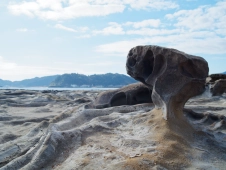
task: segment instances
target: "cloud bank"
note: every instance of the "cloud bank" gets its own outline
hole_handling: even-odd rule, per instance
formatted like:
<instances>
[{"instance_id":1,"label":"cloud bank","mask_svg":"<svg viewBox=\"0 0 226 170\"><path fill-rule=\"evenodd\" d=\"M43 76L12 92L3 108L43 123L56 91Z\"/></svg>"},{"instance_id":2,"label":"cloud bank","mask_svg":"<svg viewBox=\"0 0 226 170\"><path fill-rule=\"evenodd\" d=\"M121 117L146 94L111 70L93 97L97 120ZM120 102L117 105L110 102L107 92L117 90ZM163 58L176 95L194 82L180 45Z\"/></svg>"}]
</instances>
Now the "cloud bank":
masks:
<instances>
[{"instance_id":1,"label":"cloud bank","mask_svg":"<svg viewBox=\"0 0 226 170\"><path fill-rule=\"evenodd\" d=\"M77 0L34 0L30 1L25 1L17 3L13 2L9 3L8 8L11 13L15 15L25 15L31 17L36 17L47 20L64 20L76 18L81 17L85 17L104 16L116 13L122 13L124 10L129 8L135 10L164 10L169 9L178 8L178 4L169 0L158 0L160 1L152 0L139 0L141 1L133 0Z\"/></svg>"}]
</instances>

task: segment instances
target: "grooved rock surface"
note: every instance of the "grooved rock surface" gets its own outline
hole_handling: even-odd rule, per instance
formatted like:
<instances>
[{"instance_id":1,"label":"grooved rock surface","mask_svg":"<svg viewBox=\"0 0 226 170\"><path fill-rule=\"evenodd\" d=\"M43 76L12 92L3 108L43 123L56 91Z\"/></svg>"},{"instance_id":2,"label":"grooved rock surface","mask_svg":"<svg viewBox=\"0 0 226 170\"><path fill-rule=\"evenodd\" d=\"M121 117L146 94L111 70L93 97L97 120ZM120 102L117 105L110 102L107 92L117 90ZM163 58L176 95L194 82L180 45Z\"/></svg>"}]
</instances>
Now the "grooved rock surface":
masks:
<instances>
[{"instance_id":1,"label":"grooved rock surface","mask_svg":"<svg viewBox=\"0 0 226 170\"><path fill-rule=\"evenodd\" d=\"M193 135L190 139L183 137L188 133L180 134L173 130L170 122L163 119L161 114L161 110L154 108L154 104L150 103L131 105L114 106L107 108L98 109L85 107L91 99L93 102L101 92L92 90L88 91L45 91L44 93L40 91L20 90L0 90L0 170L100 170L175 170L192 170L196 169L211 170L224 170L226 166L226 137L225 133L226 99L226 94L219 96L203 95L192 98L186 103L184 112L185 116L189 122L198 132Z\"/></svg>"},{"instance_id":2,"label":"grooved rock surface","mask_svg":"<svg viewBox=\"0 0 226 170\"><path fill-rule=\"evenodd\" d=\"M209 71L208 64L203 58L196 56L190 55L180 51L173 49L149 45L151 46L138 46L131 49L128 54L127 59L126 65L127 73L136 80L140 81L148 86L153 89L152 94L152 98L153 102L157 108L162 108L164 119L173 119L177 118L181 119L183 107L187 100L192 97L200 94L204 92L205 88L205 81Z\"/></svg>"}]
</instances>

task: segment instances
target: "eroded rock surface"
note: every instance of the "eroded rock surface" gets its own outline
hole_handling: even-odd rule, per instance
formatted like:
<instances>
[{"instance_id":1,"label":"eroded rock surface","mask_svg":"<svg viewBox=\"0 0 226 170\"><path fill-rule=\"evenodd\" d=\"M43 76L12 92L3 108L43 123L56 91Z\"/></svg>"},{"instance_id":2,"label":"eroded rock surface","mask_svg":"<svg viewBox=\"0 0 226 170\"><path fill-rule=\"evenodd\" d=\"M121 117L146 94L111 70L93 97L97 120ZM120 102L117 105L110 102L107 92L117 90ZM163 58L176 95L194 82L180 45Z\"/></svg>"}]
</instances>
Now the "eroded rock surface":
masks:
<instances>
[{"instance_id":1,"label":"eroded rock surface","mask_svg":"<svg viewBox=\"0 0 226 170\"><path fill-rule=\"evenodd\" d=\"M226 93L226 75L224 74L212 74L208 76L206 80L206 86L210 86L209 87L213 96L220 96L224 93Z\"/></svg>"},{"instance_id":2,"label":"eroded rock surface","mask_svg":"<svg viewBox=\"0 0 226 170\"><path fill-rule=\"evenodd\" d=\"M71 169L80 170L102 169L111 170L151 170L155 169L168 170L194 169L217 170L223 170L226 166L226 93L219 96L212 96L208 87L202 95L191 98L187 101L189 97L197 95L203 91L205 83L205 71L198 67L208 67L203 59L185 54L176 50L153 46L146 46L139 49L136 56L134 51L128 58L134 55L135 60L127 61L131 67L128 71L138 80L144 83L133 84L119 89L102 92L98 91L46 91L42 92L36 91L0 91L0 170L7 170L15 169L34 170L44 169L65 170ZM168 120L174 118L174 122L162 119L161 110L155 108L154 104L163 109ZM185 121L181 121L181 116L192 126L191 130L185 125ZM214 85L223 79L217 79L211 84ZM174 129L185 129L182 134ZM192 134L192 138L187 138L188 133ZM150 95L155 99L153 104ZM147 56L152 56L150 61Z\"/></svg>"},{"instance_id":3,"label":"eroded rock surface","mask_svg":"<svg viewBox=\"0 0 226 170\"><path fill-rule=\"evenodd\" d=\"M211 91L213 96L218 96L224 94L222 93L226 93L226 79L221 79L216 81L215 82L213 86L212 85Z\"/></svg>"},{"instance_id":4,"label":"eroded rock surface","mask_svg":"<svg viewBox=\"0 0 226 170\"><path fill-rule=\"evenodd\" d=\"M204 137L203 136L199 134L201 138L205 139L206 141L207 137L209 141L211 141L216 144L219 148L223 150L226 146L226 94L224 94L220 96L212 96L210 90L209 92L207 91L201 95L193 98L189 99L185 106L184 113L186 117L189 122L194 128L194 129L199 132L203 132L208 135Z\"/></svg>"},{"instance_id":5,"label":"eroded rock surface","mask_svg":"<svg viewBox=\"0 0 226 170\"><path fill-rule=\"evenodd\" d=\"M127 57L126 68L129 75L135 79L140 81L148 86L153 89L152 94L152 99L155 106L162 109L164 118L167 119L172 119L179 118L183 115L182 112L184 105L188 99L192 97L200 94L204 92L205 88L205 81L209 71L208 64L203 58L196 56L190 55L180 51L173 49L166 48L157 46L138 46L131 49Z\"/></svg>"},{"instance_id":6,"label":"eroded rock surface","mask_svg":"<svg viewBox=\"0 0 226 170\"><path fill-rule=\"evenodd\" d=\"M152 103L151 95L152 91L152 90L145 85L141 83L135 83L130 85L122 87L122 88L114 90L110 90L100 93L95 100L95 101L89 105L88 104L86 108L95 108L99 109L104 108L117 106L124 105L132 105L144 103Z\"/></svg>"},{"instance_id":7,"label":"eroded rock surface","mask_svg":"<svg viewBox=\"0 0 226 170\"><path fill-rule=\"evenodd\" d=\"M207 83L213 83L218 80L222 79L226 79L226 74L212 74L208 76L209 80Z\"/></svg>"},{"instance_id":8,"label":"eroded rock surface","mask_svg":"<svg viewBox=\"0 0 226 170\"><path fill-rule=\"evenodd\" d=\"M4 95L4 91L0 91L1 100L0 107L0 170L7 170L17 169L28 170L38 170L42 169L49 170L66 170L70 169L77 170L89 170L93 169L114 170L151 170L155 169L168 170L182 170L201 169L210 170L217 169L221 170L225 169L226 163L226 152L224 147L225 139L223 135L225 132L224 117L226 114L226 95L210 97L204 95L189 99L185 107L185 115L187 119L199 132L197 136L194 136L194 142L186 139L181 135L169 128L169 121L165 121L162 117L160 109L155 109L154 104L149 103L134 105L125 105L99 109L84 107L90 99L93 100L101 91L63 91L43 93L37 91L32 95L28 94L18 95ZM7 105L12 102L23 104L29 101L42 102L41 98L49 103L45 106L32 106L22 107ZM215 145L209 137L213 138L217 137L221 143L217 142ZM46 101L46 95L52 100ZM206 131L206 135L201 135L202 131ZM213 116L217 114L222 116Z\"/></svg>"}]
</instances>

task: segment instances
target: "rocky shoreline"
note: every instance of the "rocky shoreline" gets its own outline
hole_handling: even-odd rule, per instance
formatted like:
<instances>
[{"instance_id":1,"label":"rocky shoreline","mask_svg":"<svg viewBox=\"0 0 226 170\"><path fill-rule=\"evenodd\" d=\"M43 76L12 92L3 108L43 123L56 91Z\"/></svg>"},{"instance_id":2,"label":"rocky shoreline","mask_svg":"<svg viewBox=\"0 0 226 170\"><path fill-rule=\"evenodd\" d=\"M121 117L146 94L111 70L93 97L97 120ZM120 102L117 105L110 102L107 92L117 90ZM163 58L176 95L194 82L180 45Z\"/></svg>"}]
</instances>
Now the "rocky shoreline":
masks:
<instances>
[{"instance_id":1,"label":"rocky shoreline","mask_svg":"<svg viewBox=\"0 0 226 170\"><path fill-rule=\"evenodd\" d=\"M226 161L226 92L224 75L213 75L208 77L208 65L204 59L186 54L177 50L164 48L156 46L139 46L130 50L127 60L127 70L130 75L143 83L132 84L116 90L98 91L45 91L23 90L0 90L0 170L25 169L23 170L47 169L66 170L70 169L77 170L83 169L88 170L104 169L109 170L179 170L183 169L190 170L196 169L215 170L225 170Z\"/></svg>"},{"instance_id":2,"label":"rocky shoreline","mask_svg":"<svg viewBox=\"0 0 226 170\"><path fill-rule=\"evenodd\" d=\"M226 159L224 149L217 146L220 145L206 136L207 135L196 136L201 141L191 142L192 138L186 140L166 129L168 129L158 110L155 110L153 104L144 104L121 106L117 106L100 109L84 109L84 106L97 97L100 91L63 91L59 92L43 91L13 90L1 90L0 129L0 162L1 160L0 169L97 169L101 168L106 169L137 169L141 168L146 169L190 169L194 168L215 169L224 169ZM226 95L212 97L208 91L201 96L191 99L186 103L185 110L185 114L191 110L202 113L208 112L226 116ZM200 124L204 119L195 122L190 118L191 122ZM208 127L209 120L203 126Z\"/></svg>"}]
</instances>

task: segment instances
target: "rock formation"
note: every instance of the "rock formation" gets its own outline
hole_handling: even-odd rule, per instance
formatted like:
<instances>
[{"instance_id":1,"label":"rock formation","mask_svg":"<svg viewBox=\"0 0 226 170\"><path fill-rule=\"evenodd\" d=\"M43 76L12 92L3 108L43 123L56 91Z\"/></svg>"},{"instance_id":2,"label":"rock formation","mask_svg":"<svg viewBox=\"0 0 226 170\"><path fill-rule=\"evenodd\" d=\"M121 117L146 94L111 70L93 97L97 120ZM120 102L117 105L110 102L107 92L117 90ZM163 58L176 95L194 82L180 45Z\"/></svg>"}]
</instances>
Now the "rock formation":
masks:
<instances>
[{"instance_id":1,"label":"rock formation","mask_svg":"<svg viewBox=\"0 0 226 170\"><path fill-rule=\"evenodd\" d=\"M220 96L224 93L226 93L226 75L224 74L212 74L208 76L206 80L206 85L210 87L210 90L213 96Z\"/></svg>"},{"instance_id":2,"label":"rock formation","mask_svg":"<svg viewBox=\"0 0 226 170\"><path fill-rule=\"evenodd\" d=\"M203 58L196 56L190 55L180 51L173 49L149 45L151 46L138 46L131 49L127 57L126 68L129 75L135 79L145 84L151 88L153 88L152 95L152 100L156 107L162 109L164 118L170 120L183 116L182 112L184 105L188 99L194 96L201 94L205 89L205 81L209 71L208 64Z\"/></svg>"},{"instance_id":3,"label":"rock formation","mask_svg":"<svg viewBox=\"0 0 226 170\"><path fill-rule=\"evenodd\" d=\"M220 74L206 78L208 71L208 66L205 60L199 57L189 55L173 49L169 49L156 46L139 46L130 51L127 62L127 70L130 75L143 83L132 84L119 89L102 92L98 91L44 91L4 90L0 91L0 170L18 169L35 170L43 169L50 170L85 169L107 169L111 170L140 169L148 170L153 169L169 170L174 169L225 169L226 155L226 95L223 91L225 81ZM220 96L211 96L208 86L212 88L212 93ZM168 122L162 118L162 109Z\"/></svg>"},{"instance_id":4,"label":"rock formation","mask_svg":"<svg viewBox=\"0 0 226 170\"><path fill-rule=\"evenodd\" d=\"M221 79L226 79L226 74L212 74L208 76L209 81L206 83L213 83L218 80Z\"/></svg>"},{"instance_id":5,"label":"rock formation","mask_svg":"<svg viewBox=\"0 0 226 170\"><path fill-rule=\"evenodd\" d=\"M85 107L88 108L94 108L99 109L104 108L117 106L124 105L132 105L144 103L152 103L151 95L152 91L145 85L141 83L133 83L135 84L128 85L123 87L119 89L114 90L110 90L100 93L95 100L90 104Z\"/></svg>"},{"instance_id":6,"label":"rock formation","mask_svg":"<svg viewBox=\"0 0 226 170\"><path fill-rule=\"evenodd\" d=\"M219 79L221 80L217 80L212 87L211 90L213 96L222 95L224 93L226 93L226 79Z\"/></svg>"}]
</instances>

